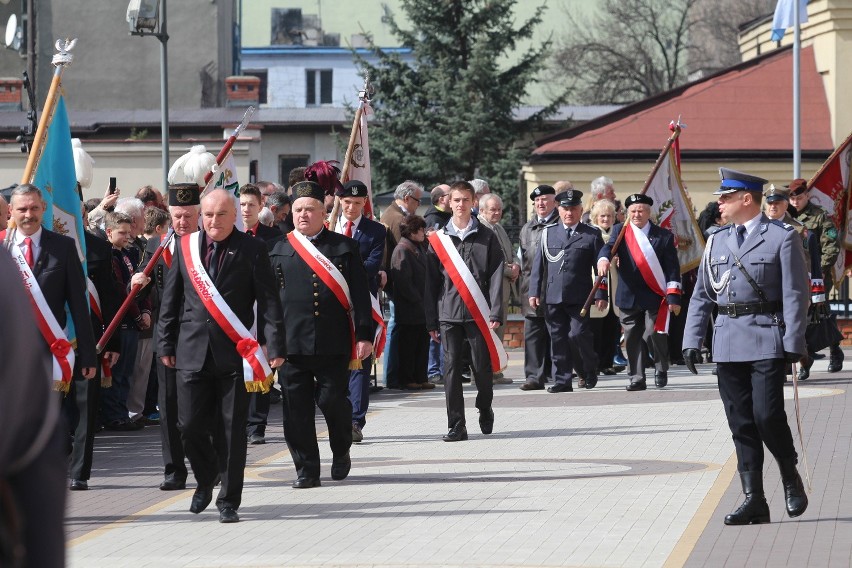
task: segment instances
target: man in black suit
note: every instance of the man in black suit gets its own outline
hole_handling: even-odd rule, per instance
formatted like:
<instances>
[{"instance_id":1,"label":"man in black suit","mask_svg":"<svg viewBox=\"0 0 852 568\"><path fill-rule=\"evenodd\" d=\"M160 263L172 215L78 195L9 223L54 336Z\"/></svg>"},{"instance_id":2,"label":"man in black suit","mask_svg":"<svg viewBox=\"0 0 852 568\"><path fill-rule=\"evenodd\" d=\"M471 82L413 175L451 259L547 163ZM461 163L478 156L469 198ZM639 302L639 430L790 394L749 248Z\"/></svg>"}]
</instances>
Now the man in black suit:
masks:
<instances>
[{"instance_id":1,"label":"man in black suit","mask_svg":"<svg viewBox=\"0 0 852 568\"><path fill-rule=\"evenodd\" d=\"M200 513L209 505L219 469L217 451L212 441L215 427L224 428L223 460L226 465L221 475L222 486L217 499L221 523L239 522L237 511L241 501L246 455L245 423L248 406L248 386L255 387L254 383L245 383L243 355L255 357L258 343L233 328L251 329L255 322L254 303L263 315L263 335L272 369L283 363L278 331L282 323L266 246L235 229L236 209L232 195L224 190L214 190L202 199L203 231L182 237L175 249L172 268L168 274L160 308L158 352L164 365L177 368L179 425L185 450L198 483L190 509L194 513ZM185 252L193 253L193 247L197 247L198 259L186 258ZM208 275L213 287L198 282ZM205 288L203 299L196 289L196 285ZM221 426L217 425L216 414L220 414Z\"/></svg>"},{"instance_id":2,"label":"man in black suit","mask_svg":"<svg viewBox=\"0 0 852 568\"><path fill-rule=\"evenodd\" d=\"M245 184L240 189L239 203L241 215L246 234L265 243L269 252L276 242L283 239L283 233L277 229L263 224L258 220L264 198L259 186L252 184ZM252 392L250 396L246 433L249 443L256 445L265 443L265 434L270 406L270 393ZM259 313L259 317L263 316Z\"/></svg>"},{"instance_id":3,"label":"man in black suit","mask_svg":"<svg viewBox=\"0 0 852 568\"><path fill-rule=\"evenodd\" d=\"M347 397L350 365L361 361L371 354L374 326L371 317L367 274L356 242L325 228L324 192L318 184L306 180L293 186L295 230L275 245L271 255L286 324L286 361L282 373L284 432L298 475L293 488L309 488L320 486L320 457L315 428L315 402L325 415L333 457L331 479L342 480L348 475L351 465L349 452L352 442L352 406ZM344 306L335 293L333 276L342 276L349 288L348 306Z\"/></svg>"},{"instance_id":4,"label":"man in black suit","mask_svg":"<svg viewBox=\"0 0 852 568\"><path fill-rule=\"evenodd\" d=\"M645 367L647 356L643 340L653 352L656 388L666 387L669 358L667 335L666 310L676 315L680 313L681 294L680 267L673 233L656 225L650 221L652 198L643 194L633 194L625 200L628 227L624 240L617 251L619 283L616 294L615 303L622 311L621 322L624 329L630 383L627 387L628 391L646 390ZM619 223L613 227L610 240L600 251L598 263L598 274L605 274L609 268L612 249L624 224ZM605 291L598 290L595 297L605 299ZM652 274L660 277L647 280L644 274Z\"/></svg>"},{"instance_id":5,"label":"man in black suit","mask_svg":"<svg viewBox=\"0 0 852 568\"><path fill-rule=\"evenodd\" d=\"M585 388L592 389L597 383L598 356L595 352L588 316L580 313L593 285L593 272L599 251L604 245L599 229L580 223L582 212L582 192L573 189L560 193L555 199L559 206L560 222L544 227L544 235L539 252L534 258L529 285L529 305L535 311L543 301L545 305L545 317L551 339L551 354L555 384L547 390L552 393L571 392L574 369L584 381ZM606 300L599 300L601 309L605 308Z\"/></svg>"},{"instance_id":6,"label":"man in black suit","mask_svg":"<svg viewBox=\"0 0 852 568\"><path fill-rule=\"evenodd\" d=\"M334 231L357 241L360 253L368 277L370 293L378 304L378 291L381 285L380 276L387 238L385 226L362 215L368 196L368 187L362 182L355 179L346 183L338 193L342 212ZM359 443L364 440L362 430L366 423L366 415L369 404L370 373L374 357L370 355L361 362L361 368L350 372L349 383L349 398L353 408L352 419L353 441Z\"/></svg>"},{"instance_id":7,"label":"man in black suit","mask_svg":"<svg viewBox=\"0 0 852 568\"><path fill-rule=\"evenodd\" d=\"M86 297L85 277L74 240L70 238L43 228L42 223L45 207L41 192L35 185L21 184L12 191L10 205L16 228L12 236L12 245L18 248L28 263L51 312L61 328L66 328L66 303L69 309L74 326L77 343L75 365L79 365L79 373L87 380L95 377L97 362L94 337ZM51 356L49 345L45 342L42 346L46 358Z\"/></svg>"}]
</instances>

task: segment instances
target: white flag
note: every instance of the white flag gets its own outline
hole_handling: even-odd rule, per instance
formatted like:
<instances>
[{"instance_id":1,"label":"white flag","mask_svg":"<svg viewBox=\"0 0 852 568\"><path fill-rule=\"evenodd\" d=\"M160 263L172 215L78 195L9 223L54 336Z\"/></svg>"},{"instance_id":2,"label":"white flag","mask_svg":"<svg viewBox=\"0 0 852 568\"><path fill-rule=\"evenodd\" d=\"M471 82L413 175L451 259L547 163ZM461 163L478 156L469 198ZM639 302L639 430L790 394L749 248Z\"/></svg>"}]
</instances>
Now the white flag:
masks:
<instances>
[{"instance_id":1,"label":"white flag","mask_svg":"<svg viewBox=\"0 0 852 568\"><path fill-rule=\"evenodd\" d=\"M778 0L774 14L772 28L772 41L780 41L785 34L787 29L795 26L795 5L798 4L799 12L799 23L802 24L808 22L807 7L808 0Z\"/></svg>"},{"instance_id":2,"label":"white flag","mask_svg":"<svg viewBox=\"0 0 852 568\"><path fill-rule=\"evenodd\" d=\"M358 127L358 131L352 151L350 155L350 161L347 171L347 181L358 180L365 184L368 189L368 197L364 210L364 214L369 218L374 218L372 201L371 170L369 153L368 132L368 115L373 112L368 101L361 101L362 111Z\"/></svg>"}]
</instances>

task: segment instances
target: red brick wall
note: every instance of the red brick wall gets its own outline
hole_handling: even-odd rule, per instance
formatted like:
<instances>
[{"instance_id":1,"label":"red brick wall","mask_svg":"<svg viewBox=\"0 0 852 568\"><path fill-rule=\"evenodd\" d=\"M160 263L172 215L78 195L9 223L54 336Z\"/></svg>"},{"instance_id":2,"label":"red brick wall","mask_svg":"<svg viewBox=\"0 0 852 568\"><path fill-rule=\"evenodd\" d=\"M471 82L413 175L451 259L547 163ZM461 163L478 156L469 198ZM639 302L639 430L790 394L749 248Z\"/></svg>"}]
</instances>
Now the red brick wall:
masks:
<instances>
[{"instance_id":1,"label":"red brick wall","mask_svg":"<svg viewBox=\"0 0 852 568\"><path fill-rule=\"evenodd\" d=\"M842 340L841 345L846 346L852 346L852 319L838 319L837 321L839 329L843 335L844 339Z\"/></svg>"},{"instance_id":2,"label":"red brick wall","mask_svg":"<svg viewBox=\"0 0 852 568\"><path fill-rule=\"evenodd\" d=\"M524 340L523 319L518 320L509 320L504 328L504 338L503 336L504 347L508 349L513 348L522 348L524 345Z\"/></svg>"}]
</instances>

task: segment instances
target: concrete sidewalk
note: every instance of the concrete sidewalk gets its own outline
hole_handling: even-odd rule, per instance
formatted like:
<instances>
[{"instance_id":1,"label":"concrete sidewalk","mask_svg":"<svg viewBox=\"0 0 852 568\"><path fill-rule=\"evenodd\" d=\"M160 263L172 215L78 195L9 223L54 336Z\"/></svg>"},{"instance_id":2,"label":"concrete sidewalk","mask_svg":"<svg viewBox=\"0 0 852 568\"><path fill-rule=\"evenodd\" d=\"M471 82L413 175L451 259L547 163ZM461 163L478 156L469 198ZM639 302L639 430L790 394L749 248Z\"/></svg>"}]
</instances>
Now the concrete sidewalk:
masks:
<instances>
[{"instance_id":1,"label":"concrete sidewalk","mask_svg":"<svg viewBox=\"0 0 852 568\"><path fill-rule=\"evenodd\" d=\"M682 367L673 367L668 388L628 394L625 375L602 377L596 389L562 394L520 391L523 353L514 352L507 374L516 384L495 386L495 427L492 436L479 434L474 387L465 386L469 441L452 444L440 441L447 428L442 390L417 392L385 391L372 397L364 443L352 446L353 471L345 481L333 482L329 475L331 457L326 438L319 441L323 460L322 487L304 491L289 488L296 474L282 436L280 407L273 409L266 446L250 446L240 524L220 525L214 505L199 516L188 512L192 490L167 494L156 489L161 479L158 427L130 433L105 433L96 440L95 468L88 492L71 492L67 523L70 566L828 566L848 566L852 560L852 491L852 474L847 473L852 399L847 393L850 373L825 374L826 360L817 361L811 378L800 387L802 416L814 486L809 510L797 521L786 518L777 468L767 460L766 488L774 523L756 527L724 527L722 520L741 498L732 443L709 364L695 378ZM795 432L793 405L790 399L787 412Z\"/></svg>"}]
</instances>

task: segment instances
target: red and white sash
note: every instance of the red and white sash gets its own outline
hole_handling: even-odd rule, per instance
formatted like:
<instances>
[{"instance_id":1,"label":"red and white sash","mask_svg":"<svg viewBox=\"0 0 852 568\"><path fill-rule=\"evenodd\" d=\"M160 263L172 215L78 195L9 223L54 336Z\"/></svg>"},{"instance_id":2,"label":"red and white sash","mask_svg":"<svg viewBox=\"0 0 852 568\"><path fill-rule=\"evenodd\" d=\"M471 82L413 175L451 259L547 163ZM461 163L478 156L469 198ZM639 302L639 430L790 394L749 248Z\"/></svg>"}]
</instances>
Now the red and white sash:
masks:
<instances>
[{"instance_id":1,"label":"red and white sash","mask_svg":"<svg viewBox=\"0 0 852 568\"><path fill-rule=\"evenodd\" d=\"M449 236L442 230L431 232L428 239L467 308L472 315L476 324L484 339L490 356L492 371L496 373L504 370L508 364L508 356L503 345L494 330L490 328L490 310L487 301L474 277L462 259Z\"/></svg>"},{"instance_id":2,"label":"red and white sash","mask_svg":"<svg viewBox=\"0 0 852 568\"><path fill-rule=\"evenodd\" d=\"M333 293L348 315L351 334L351 355L349 368L352 370L361 368L361 363L356 354L356 341L352 302L348 284L343 276L334 264L317 249L308 238L297 231L292 231L287 235L293 237L290 241L295 251L300 257Z\"/></svg>"},{"instance_id":3,"label":"red and white sash","mask_svg":"<svg viewBox=\"0 0 852 568\"><path fill-rule=\"evenodd\" d=\"M664 272L657 256L648 238L642 230L632 223L628 223L630 230L625 232L625 240L632 257L648 287L656 294L662 297L654 328L655 332L667 334L669 326L670 316L666 298L666 294L681 294L681 284L677 282L666 282Z\"/></svg>"},{"instance_id":4,"label":"red and white sash","mask_svg":"<svg viewBox=\"0 0 852 568\"><path fill-rule=\"evenodd\" d=\"M187 271L194 288L205 307L230 340L234 342L238 353L243 359L243 373L246 390L250 392L268 392L273 379L273 374L261 347L256 338L241 322L219 293L204 267L199 252L201 232L196 232L181 238L181 251Z\"/></svg>"},{"instance_id":5,"label":"red and white sash","mask_svg":"<svg viewBox=\"0 0 852 568\"><path fill-rule=\"evenodd\" d=\"M46 301L37 281L18 246L12 246L10 251L21 276L30 299L38 328L48 345L52 355L53 365L52 377L54 390L67 393L70 388L75 360L75 356L72 346Z\"/></svg>"},{"instance_id":6,"label":"red and white sash","mask_svg":"<svg viewBox=\"0 0 852 568\"><path fill-rule=\"evenodd\" d=\"M371 303L371 315L377 326L373 344L375 357L378 359L382 356L386 341L386 324L384 321L380 304L377 297L370 293Z\"/></svg>"},{"instance_id":7,"label":"red and white sash","mask_svg":"<svg viewBox=\"0 0 852 568\"><path fill-rule=\"evenodd\" d=\"M86 282L89 295L89 299L90 309L103 326L104 322L100 298L97 290L94 284L90 278L86 277ZM107 355L102 353L101 358L101 386L108 389L112 384L112 379L111 368Z\"/></svg>"}]
</instances>

